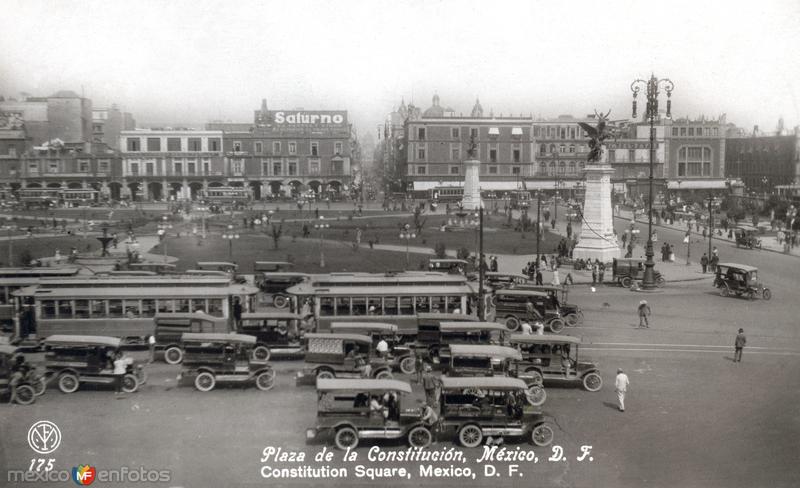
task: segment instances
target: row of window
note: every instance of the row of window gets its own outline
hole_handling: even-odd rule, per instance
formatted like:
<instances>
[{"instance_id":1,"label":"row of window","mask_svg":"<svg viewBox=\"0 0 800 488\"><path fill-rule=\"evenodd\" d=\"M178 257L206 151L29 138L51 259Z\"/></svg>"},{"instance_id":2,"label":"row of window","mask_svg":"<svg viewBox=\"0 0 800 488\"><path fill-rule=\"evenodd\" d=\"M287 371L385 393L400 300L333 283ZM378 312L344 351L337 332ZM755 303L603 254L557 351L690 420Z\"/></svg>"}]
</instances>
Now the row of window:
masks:
<instances>
[{"instance_id":1,"label":"row of window","mask_svg":"<svg viewBox=\"0 0 800 488\"><path fill-rule=\"evenodd\" d=\"M295 160L284 161L280 160L266 161L261 161L262 176L298 176L299 161ZM172 162L172 175L177 176L206 176L211 175L210 161L203 160L199 168L197 161L185 161ZM155 176L161 174L156 172L156 163L152 162L141 163L137 161L129 161L128 166L128 174L132 176ZM244 159L231 159L231 173L236 174L244 174ZM317 160L309 160L308 175L319 175L321 162ZM344 174L344 161L331 161L331 174Z\"/></svg>"},{"instance_id":2,"label":"row of window","mask_svg":"<svg viewBox=\"0 0 800 488\"><path fill-rule=\"evenodd\" d=\"M122 318L152 318L158 313L188 313L201 311L216 317L224 317L223 299L214 299L195 298L191 299L118 299L64 300L42 300L39 319L89 319Z\"/></svg>"},{"instance_id":3,"label":"row of window","mask_svg":"<svg viewBox=\"0 0 800 488\"><path fill-rule=\"evenodd\" d=\"M402 296L398 297L321 297L319 301L320 305L319 316L386 315L396 316L400 315L411 316L421 313L429 313L433 312L448 313L466 312L464 308L466 297L462 296Z\"/></svg>"},{"instance_id":4,"label":"row of window","mask_svg":"<svg viewBox=\"0 0 800 488\"><path fill-rule=\"evenodd\" d=\"M579 137L584 138L588 137L587 133L577 126L534 126L533 130L534 132L534 137L538 139L569 139L573 140Z\"/></svg>"},{"instance_id":5,"label":"row of window","mask_svg":"<svg viewBox=\"0 0 800 488\"><path fill-rule=\"evenodd\" d=\"M540 146L539 153L543 155L548 153L552 154L559 153L583 153L588 152L588 148L582 144L577 146L573 144L567 145L562 144L558 146L554 144L546 145L548 144L541 144Z\"/></svg>"},{"instance_id":6,"label":"row of window","mask_svg":"<svg viewBox=\"0 0 800 488\"><path fill-rule=\"evenodd\" d=\"M203 151L203 138L197 137L191 137L185 138L186 142L186 149L184 149L183 142L184 138L174 137L166 137L166 147L162 143L163 138L157 137L149 137L145 138L145 149L142 148L142 137L126 137L126 148L128 152L138 152L142 151L153 152L161 152L164 146L167 152L199 152ZM212 152L221 151L221 138L207 138L207 151Z\"/></svg>"},{"instance_id":7,"label":"row of window","mask_svg":"<svg viewBox=\"0 0 800 488\"><path fill-rule=\"evenodd\" d=\"M417 161L425 161L427 156L427 143L416 143L416 153ZM450 144L450 161L460 161L462 153L461 150L461 144ZM520 163L521 159L522 149L521 144L513 144L511 151L511 162ZM490 145L488 150L489 162L494 163L498 163L498 149L497 144ZM476 149L476 158L480 158L480 145Z\"/></svg>"},{"instance_id":8,"label":"row of window","mask_svg":"<svg viewBox=\"0 0 800 488\"><path fill-rule=\"evenodd\" d=\"M428 132L426 127L417 127L415 132L416 140L426 140ZM462 132L460 127L450 127L450 138L458 140L461 139ZM500 133L500 127L490 127L488 130L488 136L494 138L499 137ZM475 127L471 127L468 129L469 138L473 138L477 140L479 137L479 128ZM522 136L523 132L521 127L513 127L511 130L511 137L518 138Z\"/></svg>"},{"instance_id":9,"label":"row of window","mask_svg":"<svg viewBox=\"0 0 800 488\"><path fill-rule=\"evenodd\" d=\"M719 137L719 127L672 127L672 137Z\"/></svg>"},{"instance_id":10,"label":"row of window","mask_svg":"<svg viewBox=\"0 0 800 488\"><path fill-rule=\"evenodd\" d=\"M316 157L320 155L319 141L311 141L309 144L309 156ZM297 155L298 147L296 141L288 141L286 145L288 155ZM281 155L283 147L282 141L273 141L271 155ZM334 141L334 155L344 155L344 145L342 141ZM264 143L261 141L255 141L253 145L253 152L256 154L264 154ZM233 141L231 149L235 152L242 152L243 146L241 141Z\"/></svg>"},{"instance_id":11,"label":"row of window","mask_svg":"<svg viewBox=\"0 0 800 488\"><path fill-rule=\"evenodd\" d=\"M684 146L679 149L678 154L678 176L682 176L693 177L712 176L711 168L712 156L712 152L711 148L703 146Z\"/></svg>"},{"instance_id":12,"label":"row of window","mask_svg":"<svg viewBox=\"0 0 800 488\"><path fill-rule=\"evenodd\" d=\"M53 173L66 173L70 172L65 169L67 165L68 160L29 160L27 164L29 174L42 172ZM77 165L77 172L84 173L91 173L91 165L89 160L78 160ZM98 160L98 172L108 172L110 169L110 160Z\"/></svg>"}]
</instances>

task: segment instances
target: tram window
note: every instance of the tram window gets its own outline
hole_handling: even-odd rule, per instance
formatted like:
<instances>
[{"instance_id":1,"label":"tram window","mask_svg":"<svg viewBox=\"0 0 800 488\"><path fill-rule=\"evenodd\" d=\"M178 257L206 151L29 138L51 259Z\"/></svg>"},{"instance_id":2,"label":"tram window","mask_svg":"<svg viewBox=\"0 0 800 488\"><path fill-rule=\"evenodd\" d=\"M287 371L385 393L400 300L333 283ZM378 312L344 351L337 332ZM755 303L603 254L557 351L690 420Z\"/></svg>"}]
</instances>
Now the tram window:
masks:
<instances>
[{"instance_id":1,"label":"tram window","mask_svg":"<svg viewBox=\"0 0 800 488\"><path fill-rule=\"evenodd\" d=\"M130 318L135 318L140 316L140 306L138 300L125 300L124 305L125 317Z\"/></svg>"},{"instance_id":2,"label":"tram window","mask_svg":"<svg viewBox=\"0 0 800 488\"><path fill-rule=\"evenodd\" d=\"M56 302L53 300L43 300L41 303L41 315L43 319L51 319L56 317Z\"/></svg>"},{"instance_id":3,"label":"tram window","mask_svg":"<svg viewBox=\"0 0 800 488\"><path fill-rule=\"evenodd\" d=\"M222 299L208 299L208 314L215 317L223 317L224 315L223 310Z\"/></svg>"},{"instance_id":4,"label":"tram window","mask_svg":"<svg viewBox=\"0 0 800 488\"><path fill-rule=\"evenodd\" d=\"M8 302L7 297L10 296L11 292L12 291L8 288L4 287L0 290L0 305L6 305Z\"/></svg>"},{"instance_id":5,"label":"tram window","mask_svg":"<svg viewBox=\"0 0 800 488\"><path fill-rule=\"evenodd\" d=\"M400 300L400 315L414 315L414 297L400 297L399 302Z\"/></svg>"},{"instance_id":6,"label":"tram window","mask_svg":"<svg viewBox=\"0 0 800 488\"><path fill-rule=\"evenodd\" d=\"M195 312L199 311L206 312L206 303L205 299L192 299L191 302L191 312Z\"/></svg>"},{"instance_id":7,"label":"tram window","mask_svg":"<svg viewBox=\"0 0 800 488\"><path fill-rule=\"evenodd\" d=\"M154 317L156 312L156 306L155 299L143 299L141 308L143 317Z\"/></svg>"},{"instance_id":8,"label":"tram window","mask_svg":"<svg viewBox=\"0 0 800 488\"><path fill-rule=\"evenodd\" d=\"M430 298L432 303L431 310L434 312L444 313L446 310L446 302L444 296L434 296Z\"/></svg>"},{"instance_id":9,"label":"tram window","mask_svg":"<svg viewBox=\"0 0 800 488\"><path fill-rule=\"evenodd\" d=\"M58 303L58 318L72 318L72 304L70 300L60 300Z\"/></svg>"},{"instance_id":10,"label":"tram window","mask_svg":"<svg viewBox=\"0 0 800 488\"><path fill-rule=\"evenodd\" d=\"M188 299L177 299L176 302L176 308L175 312L180 313L187 313L191 312L190 307L190 300Z\"/></svg>"},{"instance_id":11,"label":"tram window","mask_svg":"<svg viewBox=\"0 0 800 488\"><path fill-rule=\"evenodd\" d=\"M320 298L320 316L334 316L334 299L329 297Z\"/></svg>"},{"instance_id":12,"label":"tram window","mask_svg":"<svg viewBox=\"0 0 800 488\"><path fill-rule=\"evenodd\" d=\"M416 297L416 313L426 313L431 312L429 296L422 296L420 297Z\"/></svg>"},{"instance_id":13,"label":"tram window","mask_svg":"<svg viewBox=\"0 0 800 488\"><path fill-rule=\"evenodd\" d=\"M107 316L106 309L106 302L103 300L91 300L91 316L94 318L101 318Z\"/></svg>"},{"instance_id":14,"label":"tram window","mask_svg":"<svg viewBox=\"0 0 800 488\"><path fill-rule=\"evenodd\" d=\"M447 299L447 308L446 313L454 313L457 309L461 311L461 297L457 296L448 296Z\"/></svg>"},{"instance_id":15,"label":"tram window","mask_svg":"<svg viewBox=\"0 0 800 488\"><path fill-rule=\"evenodd\" d=\"M119 299L113 299L108 301L108 317L115 318L119 318L123 317L123 301Z\"/></svg>"},{"instance_id":16,"label":"tram window","mask_svg":"<svg viewBox=\"0 0 800 488\"><path fill-rule=\"evenodd\" d=\"M89 318L90 314L89 309L89 300L75 300L75 318Z\"/></svg>"},{"instance_id":17,"label":"tram window","mask_svg":"<svg viewBox=\"0 0 800 488\"><path fill-rule=\"evenodd\" d=\"M371 297L367 299L367 310L370 315L383 315L382 309L381 298L375 297Z\"/></svg>"},{"instance_id":18,"label":"tram window","mask_svg":"<svg viewBox=\"0 0 800 488\"><path fill-rule=\"evenodd\" d=\"M385 315L398 315L398 299L395 297L385 297L384 300L384 306L383 310Z\"/></svg>"},{"instance_id":19,"label":"tram window","mask_svg":"<svg viewBox=\"0 0 800 488\"><path fill-rule=\"evenodd\" d=\"M352 297L352 315L367 315L367 299L364 297Z\"/></svg>"},{"instance_id":20,"label":"tram window","mask_svg":"<svg viewBox=\"0 0 800 488\"><path fill-rule=\"evenodd\" d=\"M174 300L170 299L158 299L158 313L172 313L174 310Z\"/></svg>"},{"instance_id":21,"label":"tram window","mask_svg":"<svg viewBox=\"0 0 800 488\"><path fill-rule=\"evenodd\" d=\"M350 297L340 297L336 299L336 315L341 315L345 316L350 315Z\"/></svg>"}]
</instances>

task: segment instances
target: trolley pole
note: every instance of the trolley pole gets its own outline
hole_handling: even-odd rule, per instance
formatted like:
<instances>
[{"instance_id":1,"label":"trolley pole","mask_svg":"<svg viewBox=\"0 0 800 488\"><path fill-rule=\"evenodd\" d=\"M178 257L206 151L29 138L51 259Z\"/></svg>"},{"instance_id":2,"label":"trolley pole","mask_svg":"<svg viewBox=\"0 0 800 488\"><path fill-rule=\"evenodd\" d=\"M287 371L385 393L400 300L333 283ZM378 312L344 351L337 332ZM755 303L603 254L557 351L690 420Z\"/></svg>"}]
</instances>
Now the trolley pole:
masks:
<instances>
[{"instance_id":1,"label":"trolley pole","mask_svg":"<svg viewBox=\"0 0 800 488\"><path fill-rule=\"evenodd\" d=\"M483 208L482 204L479 208L479 282L478 293L479 291L478 308L477 312L479 320L485 320L484 299L484 283L485 275L484 260L483 237Z\"/></svg>"},{"instance_id":2,"label":"trolley pole","mask_svg":"<svg viewBox=\"0 0 800 488\"><path fill-rule=\"evenodd\" d=\"M708 209L709 213L709 233L708 252L707 256L710 261L712 254L712 243L714 228L713 203L713 197L709 197Z\"/></svg>"},{"instance_id":3,"label":"trolley pole","mask_svg":"<svg viewBox=\"0 0 800 488\"><path fill-rule=\"evenodd\" d=\"M540 260L540 228L541 224L540 221L541 217L540 213L541 201L541 193L537 190L537 219L535 227L536 237L536 252L537 256L536 265L538 268Z\"/></svg>"}]
</instances>

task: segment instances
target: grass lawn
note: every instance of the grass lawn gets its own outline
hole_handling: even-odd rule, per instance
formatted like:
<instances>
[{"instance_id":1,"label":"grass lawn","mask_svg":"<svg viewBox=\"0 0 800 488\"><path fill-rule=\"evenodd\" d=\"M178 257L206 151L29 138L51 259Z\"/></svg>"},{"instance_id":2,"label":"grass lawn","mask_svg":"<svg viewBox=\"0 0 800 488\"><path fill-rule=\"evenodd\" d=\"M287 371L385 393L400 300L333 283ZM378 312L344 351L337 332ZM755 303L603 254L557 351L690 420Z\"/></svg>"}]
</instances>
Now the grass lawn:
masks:
<instances>
[{"instance_id":1,"label":"grass lawn","mask_svg":"<svg viewBox=\"0 0 800 488\"><path fill-rule=\"evenodd\" d=\"M13 265L16 266L29 264L20 262L23 253L29 254L32 259L54 256L57 248L66 262L72 248L75 247L80 253L97 251L101 247L99 241L90 235L84 240L82 236L71 236L65 235L62 237L42 238L20 239L12 241ZM0 242L0 261L4 267L7 265L8 255L8 241L4 240Z\"/></svg>"}]
</instances>

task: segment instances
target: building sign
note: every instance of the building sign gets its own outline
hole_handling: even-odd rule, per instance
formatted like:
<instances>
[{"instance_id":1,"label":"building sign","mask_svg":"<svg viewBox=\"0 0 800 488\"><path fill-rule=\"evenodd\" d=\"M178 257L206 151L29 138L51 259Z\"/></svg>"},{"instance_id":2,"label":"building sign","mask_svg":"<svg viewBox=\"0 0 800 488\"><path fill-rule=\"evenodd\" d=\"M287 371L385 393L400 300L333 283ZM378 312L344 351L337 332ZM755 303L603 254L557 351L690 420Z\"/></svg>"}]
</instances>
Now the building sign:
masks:
<instances>
[{"instance_id":1,"label":"building sign","mask_svg":"<svg viewBox=\"0 0 800 488\"><path fill-rule=\"evenodd\" d=\"M276 125L289 126L307 125L326 126L341 126L347 124L347 111L270 111L269 114Z\"/></svg>"}]
</instances>

